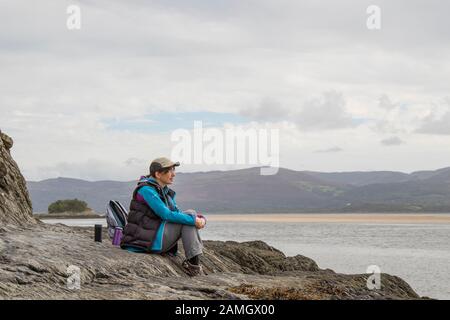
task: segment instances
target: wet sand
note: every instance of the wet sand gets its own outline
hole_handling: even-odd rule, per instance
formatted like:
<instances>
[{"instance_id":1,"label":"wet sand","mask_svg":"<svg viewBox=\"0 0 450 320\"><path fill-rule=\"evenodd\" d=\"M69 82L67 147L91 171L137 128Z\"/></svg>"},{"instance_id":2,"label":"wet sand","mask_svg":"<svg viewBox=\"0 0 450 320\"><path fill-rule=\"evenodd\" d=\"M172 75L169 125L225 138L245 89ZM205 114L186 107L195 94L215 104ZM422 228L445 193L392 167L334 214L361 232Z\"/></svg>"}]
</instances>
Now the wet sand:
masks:
<instances>
[{"instance_id":1,"label":"wet sand","mask_svg":"<svg viewBox=\"0 0 450 320\"><path fill-rule=\"evenodd\" d=\"M375 214L367 214L363 213L357 214L303 214L294 213L292 214L210 214L206 216L209 221L216 221L267 222L287 222L322 223L403 223L407 224L420 223L450 223L450 213L434 214L389 214L385 213Z\"/></svg>"}]
</instances>

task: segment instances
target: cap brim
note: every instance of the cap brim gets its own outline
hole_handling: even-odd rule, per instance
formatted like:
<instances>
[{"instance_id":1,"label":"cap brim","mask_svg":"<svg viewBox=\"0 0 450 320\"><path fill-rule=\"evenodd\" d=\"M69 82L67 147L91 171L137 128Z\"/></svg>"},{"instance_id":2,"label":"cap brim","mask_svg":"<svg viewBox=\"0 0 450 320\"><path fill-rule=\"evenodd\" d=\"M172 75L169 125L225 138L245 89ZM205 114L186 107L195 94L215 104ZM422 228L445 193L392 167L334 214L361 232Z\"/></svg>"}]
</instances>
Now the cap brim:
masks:
<instances>
[{"instance_id":1,"label":"cap brim","mask_svg":"<svg viewBox=\"0 0 450 320\"><path fill-rule=\"evenodd\" d=\"M166 166L163 167L163 169L171 168L173 167L180 166L180 163L178 162L171 162L170 165Z\"/></svg>"}]
</instances>

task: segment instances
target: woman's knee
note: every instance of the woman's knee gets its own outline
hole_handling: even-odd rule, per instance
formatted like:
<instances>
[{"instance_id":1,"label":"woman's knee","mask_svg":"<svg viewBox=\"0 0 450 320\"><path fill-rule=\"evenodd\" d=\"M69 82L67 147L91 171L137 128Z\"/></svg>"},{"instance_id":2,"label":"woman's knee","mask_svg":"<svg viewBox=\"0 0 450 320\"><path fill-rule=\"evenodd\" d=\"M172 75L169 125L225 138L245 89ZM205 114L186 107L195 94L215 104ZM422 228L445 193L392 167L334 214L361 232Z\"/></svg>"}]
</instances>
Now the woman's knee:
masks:
<instances>
[{"instance_id":1,"label":"woman's knee","mask_svg":"<svg viewBox=\"0 0 450 320\"><path fill-rule=\"evenodd\" d=\"M194 230L199 230L195 227L197 226L191 225L183 225L182 227L183 229Z\"/></svg>"}]
</instances>

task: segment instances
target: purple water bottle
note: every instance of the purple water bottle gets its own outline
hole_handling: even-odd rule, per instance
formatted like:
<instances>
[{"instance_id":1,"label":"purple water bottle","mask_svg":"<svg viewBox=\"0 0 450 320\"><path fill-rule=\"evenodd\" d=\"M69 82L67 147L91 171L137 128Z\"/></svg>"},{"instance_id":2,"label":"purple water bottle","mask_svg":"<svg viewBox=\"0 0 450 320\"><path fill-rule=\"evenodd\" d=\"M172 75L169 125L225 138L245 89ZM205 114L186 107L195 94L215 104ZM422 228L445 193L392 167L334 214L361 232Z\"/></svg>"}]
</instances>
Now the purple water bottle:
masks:
<instances>
[{"instance_id":1,"label":"purple water bottle","mask_svg":"<svg viewBox=\"0 0 450 320\"><path fill-rule=\"evenodd\" d=\"M122 228L118 227L116 227L114 231L114 234L112 244L115 246L119 246L121 242L122 236L123 235Z\"/></svg>"}]
</instances>

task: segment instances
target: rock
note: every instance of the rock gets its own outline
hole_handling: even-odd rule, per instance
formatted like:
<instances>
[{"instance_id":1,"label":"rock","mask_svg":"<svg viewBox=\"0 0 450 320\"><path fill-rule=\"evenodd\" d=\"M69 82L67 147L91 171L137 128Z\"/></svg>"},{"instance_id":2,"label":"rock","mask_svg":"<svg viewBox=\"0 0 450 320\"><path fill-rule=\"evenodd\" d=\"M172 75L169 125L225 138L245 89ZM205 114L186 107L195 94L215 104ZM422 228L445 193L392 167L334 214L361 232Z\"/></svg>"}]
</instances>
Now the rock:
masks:
<instances>
[{"instance_id":1,"label":"rock","mask_svg":"<svg viewBox=\"0 0 450 320\"><path fill-rule=\"evenodd\" d=\"M2 141L7 151L8 151L12 148L13 144L13 139L7 135L3 133L0 130L0 138Z\"/></svg>"},{"instance_id":2,"label":"rock","mask_svg":"<svg viewBox=\"0 0 450 320\"><path fill-rule=\"evenodd\" d=\"M54 225L37 224L29 227L11 225L3 226L0 230L0 298L41 299L256 299L419 299L418 295L400 278L382 274L382 288L378 290L369 290L366 285L368 275L346 275L319 269L313 260L302 256L287 257L280 251L260 241L239 242L229 241L204 241L205 250L201 261L207 274L190 278L180 266L184 256L181 240L179 244L180 254L176 257L153 254L132 253L111 245L104 229L104 243L95 243L93 228L69 227L60 224ZM67 286L69 265L80 268L80 290L70 290Z\"/></svg>"},{"instance_id":3,"label":"rock","mask_svg":"<svg viewBox=\"0 0 450 320\"><path fill-rule=\"evenodd\" d=\"M272 274L281 271L293 271L297 270L308 271L318 271L319 269L317 265L312 259L299 255L292 257L287 257L280 251L272 247L261 241L255 241L240 243L233 241L226 241L225 244L221 241L209 241L209 247L222 257L230 259L241 266L244 271L252 270L261 274Z\"/></svg>"},{"instance_id":4,"label":"rock","mask_svg":"<svg viewBox=\"0 0 450 320\"><path fill-rule=\"evenodd\" d=\"M10 150L13 145L13 140L4 133L0 131L0 224L10 224L23 225L36 222L32 215L32 206L26 186L26 182L19 169L16 163L12 158L10 154Z\"/></svg>"}]
</instances>

